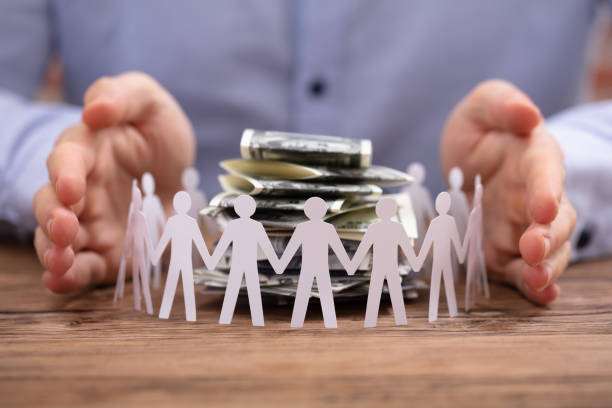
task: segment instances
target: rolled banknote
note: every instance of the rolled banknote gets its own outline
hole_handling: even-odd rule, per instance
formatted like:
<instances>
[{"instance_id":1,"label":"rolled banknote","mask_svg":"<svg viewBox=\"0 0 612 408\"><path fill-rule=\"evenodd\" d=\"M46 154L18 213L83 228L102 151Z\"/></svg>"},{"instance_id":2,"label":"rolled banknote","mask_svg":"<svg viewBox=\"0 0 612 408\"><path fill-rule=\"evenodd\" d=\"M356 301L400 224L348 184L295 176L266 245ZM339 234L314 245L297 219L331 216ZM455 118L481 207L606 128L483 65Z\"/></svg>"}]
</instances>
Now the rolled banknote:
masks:
<instances>
[{"instance_id":1,"label":"rolled banknote","mask_svg":"<svg viewBox=\"0 0 612 408\"><path fill-rule=\"evenodd\" d=\"M370 166L372 161L372 145L370 140L364 139L352 139L330 136L302 134L273 131L266 131L251 129L245 129L242 135L240 146L242 158L256 160L276 160L320 166L325 166L347 168L365 168Z\"/></svg>"},{"instance_id":2,"label":"rolled banknote","mask_svg":"<svg viewBox=\"0 0 612 408\"><path fill-rule=\"evenodd\" d=\"M382 192L382 188L376 185L364 184L337 184L339 183L328 184L304 182L285 180L260 180L247 177L227 174L219 176L219 182L225 191L256 196L287 197L308 197L312 196L327 197L373 196L379 196Z\"/></svg>"},{"instance_id":3,"label":"rolled banknote","mask_svg":"<svg viewBox=\"0 0 612 408\"><path fill-rule=\"evenodd\" d=\"M310 166L273 160L230 159L220 162L219 165L231 174L240 175L257 179L290 180L296 181L337 182L360 184L374 184L382 186L399 186L409 184L413 177L406 173L387 167L374 165L367 168L342 168Z\"/></svg>"},{"instance_id":4,"label":"rolled banknote","mask_svg":"<svg viewBox=\"0 0 612 408\"><path fill-rule=\"evenodd\" d=\"M257 211L266 210L291 211L303 211L306 199L308 198L302 197L293 198L289 197L277 197L273 198L259 197L254 197L256 204ZM234 201L240 194L236 193L227 192L219 194L212 199L210 203L211 207L233 208ZM328 212L335 213L340 212L347 199L343 198L325 200L328 208Z\"/></svg>"}]
</instances>

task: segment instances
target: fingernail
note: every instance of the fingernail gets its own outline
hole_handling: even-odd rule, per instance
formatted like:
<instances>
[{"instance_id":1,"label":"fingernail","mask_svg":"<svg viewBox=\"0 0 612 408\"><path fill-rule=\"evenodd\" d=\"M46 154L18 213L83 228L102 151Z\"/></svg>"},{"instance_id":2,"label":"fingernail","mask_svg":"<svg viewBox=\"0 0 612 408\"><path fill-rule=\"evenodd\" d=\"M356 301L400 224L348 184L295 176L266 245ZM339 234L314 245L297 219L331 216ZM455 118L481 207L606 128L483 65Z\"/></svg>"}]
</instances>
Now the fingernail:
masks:
<instances>
[{"instance_id":1,"label":"fingernail","mask_svg":"<svg viewBox=\"0 0 612 408\"><path fill-rule=\"evenodd\" d=\"M46 249L43 255L43 261L44 265L42 265L46 268L48 268L48 258L50 251L50 249Z\"/></svg>"},{"instance_id":2,"label":"fingernail","mask_svg":"<svg viewBox=\"0 0 612 408\"><path fill-rule=\"evenodd\" d=\"M47 223L47 230L49 237L50 238L51 238L52 232L53 223L53 219L50 219Z\"/></svg>"},{"instance_id":3,"label":"fingernail","mask_svg":"<svg viewBox=\"0 0 612 408\"><path fill-rule=\"evenodd\" d=\"M552 275L552 268L549 264L545 263L542 263L541 266L542 269L545 273L546 277L546 281L544 285L536 291L540 292L549 286Z\"/></svg>"},{"instance_id":4,"label":"fingernail","mask_svg":"<svg viewBox=\"0 0 612 408\"><path fill-rule=\"evenodd\" d=\"M544 254L545 258L549 253L551 247L551 243L549 238L544 237L545 251L545 256Z\"/></svg>"}]
</instances>

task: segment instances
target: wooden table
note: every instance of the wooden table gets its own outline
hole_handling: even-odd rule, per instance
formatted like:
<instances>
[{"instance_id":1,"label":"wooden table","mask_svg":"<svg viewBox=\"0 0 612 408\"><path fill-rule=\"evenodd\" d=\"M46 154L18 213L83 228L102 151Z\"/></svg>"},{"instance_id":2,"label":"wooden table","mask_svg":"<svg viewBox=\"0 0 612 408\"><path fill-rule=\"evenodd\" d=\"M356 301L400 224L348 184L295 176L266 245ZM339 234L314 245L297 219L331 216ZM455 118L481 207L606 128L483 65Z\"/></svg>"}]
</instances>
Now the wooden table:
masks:
<instances>
[{"instance_id":1,"label":"wooden table","mask_svg":"<svg viewBox=\"0 0 612 408\"><path fill-rule=\"evenodd\" d=\"M166 406L170 405L219 406L378 406L500 406L612 406L612 260L572 266L561 279L562 295L549 309L533 306L508 287L492 285L492 300L480 302L474 311L449 320L445 306L441 305L441 319L434 324L428 324L426 293L417 301L407 303L408 327L394 327L391 306L383 303L377 329L362 329L365 304L337 305L339 329L324 330L319 307L311 307L303 330L289 329L291 307L265 307L265 328L251 328L248 306L238 307L232 326L217 325L221 299L197 294L198 323L185 323L182 295L177 296L170 320L164 321L132 310L131 284L126 287L126 298L114 305L112 287L75 297L60 297L45 291L40 280L41 269L31 249L3 244L0 250L0 406L34 405L39 406ZM154 303L159 308L161 294L155 293Z\"/></svg>"}]
</instances>

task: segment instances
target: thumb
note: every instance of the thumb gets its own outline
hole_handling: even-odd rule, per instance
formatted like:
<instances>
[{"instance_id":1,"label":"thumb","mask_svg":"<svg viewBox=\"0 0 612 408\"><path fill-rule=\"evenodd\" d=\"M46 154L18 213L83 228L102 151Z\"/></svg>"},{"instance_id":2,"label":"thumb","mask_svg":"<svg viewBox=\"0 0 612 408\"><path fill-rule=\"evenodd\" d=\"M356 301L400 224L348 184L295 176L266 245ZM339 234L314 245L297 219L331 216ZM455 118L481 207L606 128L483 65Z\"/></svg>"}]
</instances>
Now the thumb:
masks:
<instances>
[{"instance_id":1,"label":"thumb","mask_svg":"<svg viewBox=\"0 0 612 408\"><path fill-rule=\"evenodd\" d=\"M527 135L541 122L542 118L540 111L530 98L511 83L501 80L488 80L477 86L460 104L460 110L477 125L485 130L496 130L508 132L520 135Z\"/></svg>"}]
</instances>

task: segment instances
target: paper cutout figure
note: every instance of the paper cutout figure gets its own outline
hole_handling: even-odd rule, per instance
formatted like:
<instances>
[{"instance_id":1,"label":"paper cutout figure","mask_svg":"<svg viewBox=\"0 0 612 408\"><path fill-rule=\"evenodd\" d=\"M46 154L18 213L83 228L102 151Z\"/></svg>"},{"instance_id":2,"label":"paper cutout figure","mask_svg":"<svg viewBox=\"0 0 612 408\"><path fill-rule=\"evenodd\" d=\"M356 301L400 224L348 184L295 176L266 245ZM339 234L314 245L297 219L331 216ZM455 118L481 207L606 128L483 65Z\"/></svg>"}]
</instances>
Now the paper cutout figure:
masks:
<instances>
[{"instance_id":1,"label":"paper cutout figure","mask_svg":"<svg viewBox=\"0 0 612 408\"><path fill-rule=\"evenodd\" d=\"M460 237L464 237L466 231L467 223L470 211L466 195L462 190L464 178L461 168L457 167L452 167L449 172L448 176L450 188L448 191L451 197L451 205L449 213L454 217ZM454 278L457 278L463 269L458 262L457 256L454 253L452 257L453 263Z\"/></svg>"},{"instance_id":2,"label":"paper cutout figure","mask_svg":"<svg viewBox=\"0 0 612 408\"><path fill-rule=\"evenodd\" d=\"M181 180L184 189L189 195L191 199L191 208L189 212L190 216L197 219L200 210L208 206L208 201L204 192L199 189L200 175L196 168L190 166L183 171Z\"/></svg>"},{"instance_id":3,"label":"paper cutout figure","mask_svg":"<svg viewBox=\"0 0 612 408\"><path fill-rule=\"evenodd\" d=\"M306 312L314 279L316 278L325 327L330 328L337 328L337 324L329 271L328 256L330 246L343 267L348 271L350 264L349 258L333 225L322 220L327 211L327 206L324 200L318 197L310 197L304 205L304 211L309 221L298 224L286 247L285 251L281 258L278 273L284 270L300 246L302 247L301 268L291 322L291 327L297 328L303 326Z\"/></svg>"},{"instance_id":4,"label":"paper cutout figure","mask_svg":"<svg viewBox=\"0 0 612 408\"><path fill-rule=\"evenodd\" d=\"M146 218L142 210L142 198L140 190L136 187L133 191L132 202L132 211L126 233L126 242L127 256L132 258L132 273L134 296L134 306L136 310L141 310L141 285L145 303L147 314L153 314L153 310L149 284L149 273L146 262L147 253L153 253L153 247L149 236Z\"/></svg>"},{"instance_id":5,"label":"paper cutout figure","mask_svg":"<svg viewBox=\"0 0 612 408\"><path fill-rule=\"evenodd\" d=\"M375 327L377 319L384 280L386 279L392 303L396 325L406 325L407 321L399 271L398 261L399 247L403 251L413 269L416 264L416 256L404 227L400 223L390 220L397 212L397 203L392 197L381 198L376 207L376 214L382 220L371 225L362 239L349 267L349 275L353 275L369 248L373 247L372 269L371 274L364 327Z\"/></svg>"},{"instance_id":6,"label":"paper cutout figure","mask_svg":"<svg viewBox=\"0 0 612 408\"><path fill-rule=\"evenodd\" d=\"M414 178L414 182L412 183L404 189L410 196L415 216L417 221L418 237L417 241L419 244L423 242L423 238L428 224L435 216L432 197L428 190L423 184L426 176L425 167L419 162L412 162L406 171Z\"/></svg>"},{"instance_id":7,"label":"paper cutout figure","mask_svg":"<svg viewBox=\"0 0 612 408\"><path fill-rule=\"evenodd\" d=\"M143 212L146 218L149 231L149 235L153 244L156 245L166 223L166 219L163 207L159 198L155 193L155 182L151 173L147 172L142 175L141 183L144 194L143 203ZM153 289L159 289L161 285L161 263L154 265L151 264L150 256L147 256L147 271L153 269Z\"/></svg>"},{"instance_id":8,"label":"paper cutout figure","mask_svg":"<svg viewBox=\"0 0 612 408\"><path fill-rule=\"evenodd\" d=\"M425 236L421 250L418 256L415 269L419 270L433 245L433 260L430 287L429 316L430 323L438 319L440 283L443 276L450 317L457 316L457 310L451 258L451 242L454 247L460 262L463 263L464 255L454 218L448 214L451 203L450 195L446 192L442 192L436 197L435 208L439 215L432 220Z\"/></svg>"},{"instance_id":9,"label":"paper cutout figure","mask_svg":"<svg viewBox=\"0 0 612 408\"><path fill-rule=\"evenodd\" d=\"M467 267L465 295L465 311L468 312L474 302L475 296L478 290L483 287L486 299L490 298L487 276L482 247L483 229L482 197L483 193L483 186L477 179L475 183L474 204L468 222L465 236L463 242L462 251L467 257Z\"/></svg>"},{"instance_id":10,"label":"paper cutout figure","mask_svg":"<svg viewBox=\"0 0 612 408\"><path fill-rule=\"evenodd\" d=\"M124 290L126 274L127 252L127 239L124 243L124 246L118 272L115 291L113 301L115 302L124 296ZM127 220L126 225L126 232L129 227L132 215L133 209L133 203L131 199L129 207ZM136 189L138 189L136 179L134 179L132 183L132 189L130 197L133 197Z\"/></svg>"},{"instance_id":11,"label":"paper cutout figure","mask_svg":"<svg viewBox=\"0 0 612 408\"><path fill-rule=\"evenodd\" d=\"M177 287L179 272L182 280L186 317L186 321L196 321L196 313L192 258L192 243L195 245L201 257L208 266L210 257L196 220L187 214L191 207L191 200L189 194L184 191L180 191L173 197L173 204L176 214L168 219L161 237L151 258L153 265L158 263L163 251L171 240L171 250L169 266L159 317L166 320L169 316Z\"/></svg>"},{"instance_id":12,"label":"paper cutout figure","mask_svg":"<svg viewBox=\"0 0 612 408\"><path fill-rule=\"evenodd\" d=\"M231 243L232 247L232 253L230 270L219 322L221 324L230 324L232 319L239 291L244 277L246 284L253 326L264 326L263 309L262 305L257 264L257 251L258 245L270 262L274 270L278 271L278 258L262 224L250 218L254 214L256 207L255 200L249 195L240 195L234 201L234 210L240 218L229 221L215 249L210 262L209 269L213 269L217 264Z\"/></svg>"}]
</instances>

